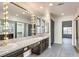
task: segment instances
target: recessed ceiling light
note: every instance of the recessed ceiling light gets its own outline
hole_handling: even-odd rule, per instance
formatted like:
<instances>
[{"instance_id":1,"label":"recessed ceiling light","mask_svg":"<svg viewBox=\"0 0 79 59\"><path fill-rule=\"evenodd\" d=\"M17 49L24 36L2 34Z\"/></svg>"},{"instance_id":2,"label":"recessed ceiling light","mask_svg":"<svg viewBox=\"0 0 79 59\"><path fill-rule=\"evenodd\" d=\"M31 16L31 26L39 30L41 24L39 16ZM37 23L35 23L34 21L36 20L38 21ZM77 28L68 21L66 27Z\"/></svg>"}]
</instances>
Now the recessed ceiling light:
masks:
<instances>
[{"instance_id":1,"label":"recessed ceiling light","mask_svg":"<svg viewBox=\"0 0 79 59\"><path fill-rule=\"evenodd\" d=\"M61 13L61 15L64 15L64 13Z\"/></svg>"},{"instance_id":2,"label":"recessed ceiling light","mask_svg":"<svg viewBox=\"0 0 79 59\"><path fill-rule=\"evenodd\" d=\"M53 3L49 3L49 6L53 6Z\"/></svg>"},{"instance_id":3,"label":"recessed ceiling light","mask_svg":"<svg viewBox=\"0 0 79 59\"><path fill-rule=\"evenodd\" d=\"M44 7L40 6L41 9Z\"/></svg>"}]
</instances>

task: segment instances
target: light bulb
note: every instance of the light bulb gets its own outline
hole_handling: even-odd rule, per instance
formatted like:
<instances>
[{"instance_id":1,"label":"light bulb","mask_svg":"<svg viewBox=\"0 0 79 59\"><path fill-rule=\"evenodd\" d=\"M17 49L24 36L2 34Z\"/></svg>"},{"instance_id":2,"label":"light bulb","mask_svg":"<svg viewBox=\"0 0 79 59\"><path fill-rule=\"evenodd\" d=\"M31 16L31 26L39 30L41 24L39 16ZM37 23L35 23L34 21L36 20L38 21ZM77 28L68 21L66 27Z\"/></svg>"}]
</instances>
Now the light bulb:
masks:
<instances>
[{"instance_id":1,"label":"light bulb","mask_svg":"<svg viewBox=\"0 0 79 59\"><path fill-rule=\"evenodd\" d=\"M8 9L8 5L7 4L5 8Z\"/></svg>"},{"instance_id":2,"label":"light bulb","mask_svg":"<svg viewBox=\"0 0 79 59\"><path fill-rule=\"evenodd\" d=\"M6 14L8 14L8 11L6 11Z\"/></svg>"},{"instance_id":3,"label":"light bulb","mask_svg":"<svg viewBox=\"0 0 79 59\"><path fill-rule=\"evenodd\" d=\"M6 16L6 19L8 19L8 16Z\"/></svg>"},{"instance_id":4,"label":"light bulb","mask_svg":"<svg viewBox=\"0 0 79 59\"><path fill-rule=\"evenodd\" d=\"M4 37L5 40L8 40L8 37Z\"/></svg>"},{"instance_id":5,"label":"light bulb","mask_svg":"<svg viewBox=\"0 0 79 59\"><path fill-rule=\"evenodd\" d=\"M8 32L4 32L4 34L8 34Z\"/></svg>"}]
</instances>

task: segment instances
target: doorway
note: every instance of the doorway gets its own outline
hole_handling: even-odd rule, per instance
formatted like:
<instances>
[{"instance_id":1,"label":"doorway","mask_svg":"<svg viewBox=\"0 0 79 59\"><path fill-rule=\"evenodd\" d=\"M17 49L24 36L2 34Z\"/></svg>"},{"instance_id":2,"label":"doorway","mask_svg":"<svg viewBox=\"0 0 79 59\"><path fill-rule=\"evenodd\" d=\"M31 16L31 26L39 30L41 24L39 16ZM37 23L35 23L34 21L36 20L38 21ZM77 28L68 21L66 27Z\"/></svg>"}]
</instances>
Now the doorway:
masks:
<instances>
[{"instance_id":1,"label":"doorway","mask_svg":"<svg viewBox=\"0 0 79 59\"><path fill-rule=\"evenodd\" d=\"M62 35L63 45L67 47L73 46L72 45L72 21L63 21L62 24Z\"/></svg>"},{"instance_id":2,"label":"doorway","mask_svg":"<svg viewBox=\"0 0 79 59\"><path fill-rule=\"evenodd\" d=\"M54 42L54 22L51 18L51 46Z\"/></svg>"}]
</instances>

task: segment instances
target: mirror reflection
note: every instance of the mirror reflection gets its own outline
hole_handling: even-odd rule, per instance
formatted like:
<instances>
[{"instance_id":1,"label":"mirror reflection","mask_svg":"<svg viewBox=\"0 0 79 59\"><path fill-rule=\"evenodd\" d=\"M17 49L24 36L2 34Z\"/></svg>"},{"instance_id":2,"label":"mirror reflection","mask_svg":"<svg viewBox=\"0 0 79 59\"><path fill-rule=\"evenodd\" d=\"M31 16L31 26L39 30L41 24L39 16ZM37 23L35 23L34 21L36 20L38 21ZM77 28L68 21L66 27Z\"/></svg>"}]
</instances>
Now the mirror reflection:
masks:
<instances>
[{"instance_id":1,"label":"mirror reflection","mask_svg":"<svg viewBox=\"0 0 79 59\"><path fill-rule=\"evenodd\" d=\"M31 24L31 15L25 10L24 10L16 5L15 5L11 3L9 3L9 31L12 36L14 38L24 37L28 36L28 28L29 30L28 25L29 24ZM10 31L11 31L12 32L10 32Z\"/></svg>"},{"instance_id":2,"label":"mirror reflection","mask_svg":"<svg viewBox=\"0 0 79 59\"><path fill-rule=\"evenodd\" d=\"M35 21L34 25L34 29L32 29L32 16L30 15L32 15L29 11L28 9L25 9L18 5L18 4L11 2L9 3L8 4L8 18L7 22L8 26L8 32L7 30L8 34L8 38L10 39L23 37L32 36L32 34L33 30L35 32L33 34L36 35L45 33L45 20L43 16L41 16L35 15L35 20L33 21ZM3 3L0 3L0 8L1 6L0 11L0 40L3 40L4 37L3 32L3 26L4 28L3 23Z\"/></svg>"}]
</instances>

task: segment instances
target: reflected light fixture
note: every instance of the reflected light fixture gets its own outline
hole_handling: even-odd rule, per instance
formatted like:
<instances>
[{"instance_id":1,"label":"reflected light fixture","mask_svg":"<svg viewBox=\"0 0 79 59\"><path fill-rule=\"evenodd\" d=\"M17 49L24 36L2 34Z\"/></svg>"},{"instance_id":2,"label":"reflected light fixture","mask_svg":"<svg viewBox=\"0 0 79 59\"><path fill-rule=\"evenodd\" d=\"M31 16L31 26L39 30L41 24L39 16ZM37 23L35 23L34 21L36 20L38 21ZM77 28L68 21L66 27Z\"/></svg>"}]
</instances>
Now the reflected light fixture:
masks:
<instances>
[{"instance_id":1,"label":"reflected light fixture","mask_svg":"<svg viewBox=\"0 0 79 59\"><path fill-rule=\"evenodd\" d=\"M0 44L0 46L4 46L7 45L8 39L8 25L9 27L8 20L8 4L9 3L5 2L3 4L3 21L4 19L3 29L4 33L3 31L4 37L4 39L2 44Z\"/></svg>"}]
</instances>

